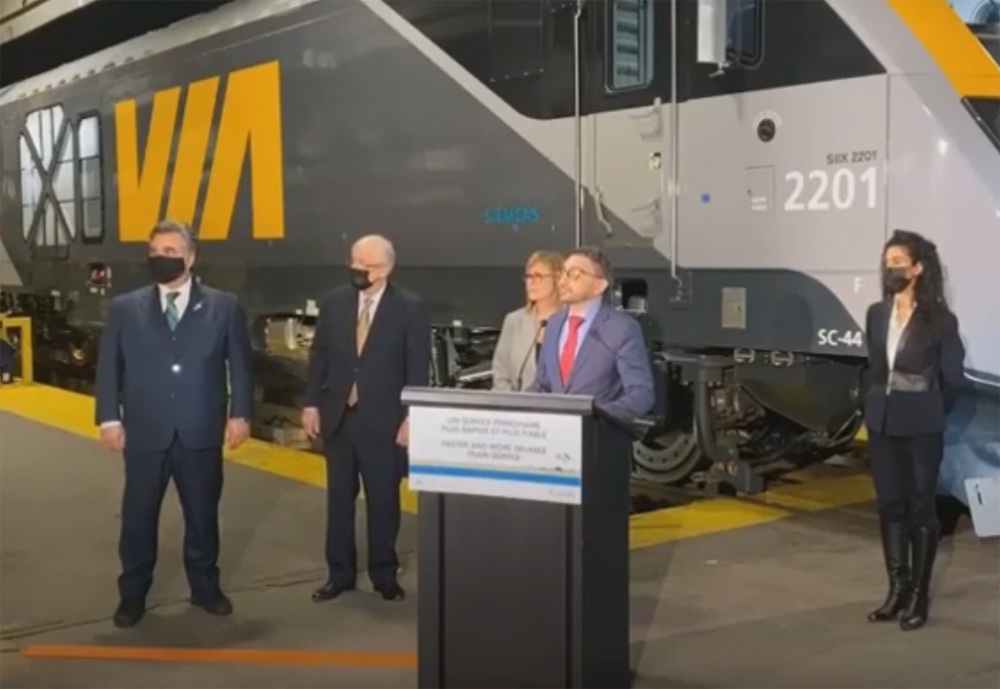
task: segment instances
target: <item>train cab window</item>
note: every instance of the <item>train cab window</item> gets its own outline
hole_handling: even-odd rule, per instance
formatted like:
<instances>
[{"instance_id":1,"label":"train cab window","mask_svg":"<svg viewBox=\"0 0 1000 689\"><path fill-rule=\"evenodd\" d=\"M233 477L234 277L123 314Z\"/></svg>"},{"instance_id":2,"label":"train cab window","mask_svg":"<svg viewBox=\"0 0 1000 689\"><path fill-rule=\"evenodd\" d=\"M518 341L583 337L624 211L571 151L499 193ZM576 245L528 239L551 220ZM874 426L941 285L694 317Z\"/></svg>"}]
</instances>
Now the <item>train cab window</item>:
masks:
<instances>
[{"instance_id":1,"label":"train cab window","mask_svg":"<svg viewBox=\"0 0 1000 689\"><path fill-rule=\"evenodd\" d=\"M654 59L654 28L653 14L654 2L650 0L612 0L606 4L608 15L608 64L606 88L609 92L625 91L645 88L652 83Z\"/></svg>"},{"instance_id":2,"label":"train cab window","mask_svg":"<svg viewBox=\"0 0 1000 689\"><path fill-rule=\"evenodd\" d=\"M490 78L495 82L501 82L509 79L536 75L544 71L545 50L544 17L544 4L536 0L492 0L489 5Z\"/></svg>"},{"instance_id":3,"label":"train cab window","mask_svg":"<svg viewBox=\"0 0 1000 689\"><path fill-rule=\"evenodd\" d=\"M80 234L84 242L100 242L103 238L103 200L102 177L101 132L99 116L95 114L82 117L79 121L77 130L78 144L78 172L80 180L80 196L79 200Z\"/></svg>"},{"instance_id":4,"label":"train cab window","mask_svg":"<svg viewBox=\"0 0 1000 689\"><path fill-rule=\"evenodd\" d=\"M76 190L74 170L75 133L71 123L65 118L63 108L57 105L30 113L26 118L24 130L20 138L22 215L22 229L25 240L38 247L66 246L75 236L77 223L75 209Z\"/></svg>"},{"instance_id":5,"label":"train cab window","mask_svg":"<svg viewBox=\"0 0 1000 689\"><path fill-rule=\"evenodd\" d=\"M761 20L761 11L760 7L762 0L729 0L726 5L728 29L727 42L728 52L740 62L746 64L756 63L760 56Z\"/></svg>"}]
</instances>

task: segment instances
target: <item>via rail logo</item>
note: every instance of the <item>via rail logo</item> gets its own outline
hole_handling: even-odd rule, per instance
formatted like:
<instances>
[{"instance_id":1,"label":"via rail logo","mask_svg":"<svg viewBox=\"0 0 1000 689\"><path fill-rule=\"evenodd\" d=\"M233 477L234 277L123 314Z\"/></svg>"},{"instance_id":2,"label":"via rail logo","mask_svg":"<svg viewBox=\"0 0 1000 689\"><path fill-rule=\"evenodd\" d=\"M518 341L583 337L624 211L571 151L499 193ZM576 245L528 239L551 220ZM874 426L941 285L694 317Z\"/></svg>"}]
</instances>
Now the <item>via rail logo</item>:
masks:
<instances>
[{"instance_id":1,"label":"via rail logo","mask_svg":"<svg viewBox=\"0 0 1000 689\"><path fill-rule=\"evenodd\" d=\"M502 205L485 207L482 214L484 223L488 225L508 225L515 232L519 231L520 227L525 224L538 224L540 217L539 208L535 205Z\"/></svg>"},{"instance_id":2,"label":"via rail logo","mask_svg":"<svg viewBox=\"0 0 1000 689\"><path fill-rule=\"evenodd\" d=\"M569 454L565 452L559 452L555 454L555 458L557 465L555 468L556 471L567 471L567 467L571 464L571 458Z\"/></svg>"}]
</instances>

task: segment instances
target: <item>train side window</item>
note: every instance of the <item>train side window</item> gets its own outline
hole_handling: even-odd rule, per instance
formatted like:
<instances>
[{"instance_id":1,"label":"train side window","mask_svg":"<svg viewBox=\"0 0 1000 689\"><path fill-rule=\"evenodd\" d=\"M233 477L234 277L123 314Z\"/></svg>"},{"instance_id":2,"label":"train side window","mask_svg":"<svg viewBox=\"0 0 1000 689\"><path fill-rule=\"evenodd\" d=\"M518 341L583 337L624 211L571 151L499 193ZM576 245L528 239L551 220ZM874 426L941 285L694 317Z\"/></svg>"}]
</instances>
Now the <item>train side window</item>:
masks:
<instances>
[{"instance_id":1,"label":"train side window","mask_svg":"<svg viewBox=\"0 0 1000 689\"><path fill-rule=\"evenodd\" d=\"M761 0L729 0L726 4L728 30L727 51L740 62L746 64L756 63L760 56L761 18Z\"/></svg>"},{"instance_id":2,"label":"train side window","mask_svg":"<svg viewBox=\"0 0 1000 689\"><path fill-rule=\"evenodd\" d=\"M77 224L75 202L76 194L74 170L75 133L71 123L65 118L62 106L57 105L28 113L19 142L21 165L22 226L24 239L39 247L65 246L75 237Z\"/></svg>"},{"instance_id":3,"label":"train side window","mask_svg":"<svg viewBox=\"0 0 1000 689\"><path fill-rule=\"evenodd\" d=\"M78 172L80 180L80 196L79 201L81 225L80 230L81 237L84 242L101 242L104 236L103 215L102 159L101 150L101 129L99 116L95 114L85 116L79 119L77 131L79 148L78 159Z\"/></svg>"},{"instance_id":4,"label":"train side window","mask_svg":"<svg viewBox=\"0 0 1000 689\"><path fill-rule=\"evenodd\" d=\"M606 4L608 33L608 57L606 89L609 93L646 88L652 83L654 60L654 27L653 14L654 2L650 0L612 0Z\"/></svg>"}]
</instances>

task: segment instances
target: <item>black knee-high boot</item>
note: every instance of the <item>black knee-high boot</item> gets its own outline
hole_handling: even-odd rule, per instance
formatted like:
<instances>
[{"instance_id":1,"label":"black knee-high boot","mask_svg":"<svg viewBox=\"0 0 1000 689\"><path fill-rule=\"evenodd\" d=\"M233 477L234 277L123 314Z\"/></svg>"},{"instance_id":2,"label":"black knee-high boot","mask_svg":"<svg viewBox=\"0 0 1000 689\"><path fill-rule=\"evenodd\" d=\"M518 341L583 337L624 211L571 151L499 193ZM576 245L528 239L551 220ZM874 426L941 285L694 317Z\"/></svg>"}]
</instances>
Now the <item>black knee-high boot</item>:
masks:
<instances>
[{"instance_id":1,"label":"black knee-high boot","mask_svg":"<svg viewBox=\"0 0 1000 689\"><path fill-rule=\"evenodd\" d=\"M900 623L901 628L905 631L915 630L923 626L927 622L931 579L940 535L940 528L936 527L916 527L911 531L913 554L913 579L914 587L912 596L901 616Z\"/></svg>"},{"instance_id":2,"label":"black knee-high boot","mask_svg":"<svg viewBox=\"0 0 1000 689\"><path fill-rule=\"evenodd\" d=\"M871 622L881 622L895 619L909 604L910 588L909 548L910 540L906 524L896 521L890 521L883 517L880 521L882 546L889 582L889 593L883 605L869 614L867 619Z\"/></svg>"}]
</instances>

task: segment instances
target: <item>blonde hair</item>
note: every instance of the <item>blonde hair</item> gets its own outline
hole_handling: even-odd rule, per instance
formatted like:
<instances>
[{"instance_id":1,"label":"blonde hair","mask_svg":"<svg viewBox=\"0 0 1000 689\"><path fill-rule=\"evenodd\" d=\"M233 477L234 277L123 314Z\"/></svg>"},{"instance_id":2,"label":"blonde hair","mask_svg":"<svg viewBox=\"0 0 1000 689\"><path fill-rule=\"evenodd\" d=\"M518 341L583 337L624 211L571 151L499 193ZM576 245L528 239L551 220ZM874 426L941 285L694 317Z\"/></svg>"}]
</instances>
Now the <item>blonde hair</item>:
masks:
<instances>
[{"instance_id":1,"label":"blonde hair","mask_svg":"<svg viewBox=\"0 0 1000 689\"><path fill-rule=\"evenodd\" d=\"M554 279L562 272L564 259L563 255L556 252L544 250L540 250L532 253L527 260L525 264L525 271L535 264L540 264L551 270ZM533 306L533 302L526 296L526 303L525 308L529 309Z\"/></svg>"}]
</instances>

